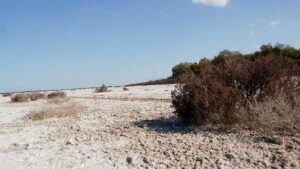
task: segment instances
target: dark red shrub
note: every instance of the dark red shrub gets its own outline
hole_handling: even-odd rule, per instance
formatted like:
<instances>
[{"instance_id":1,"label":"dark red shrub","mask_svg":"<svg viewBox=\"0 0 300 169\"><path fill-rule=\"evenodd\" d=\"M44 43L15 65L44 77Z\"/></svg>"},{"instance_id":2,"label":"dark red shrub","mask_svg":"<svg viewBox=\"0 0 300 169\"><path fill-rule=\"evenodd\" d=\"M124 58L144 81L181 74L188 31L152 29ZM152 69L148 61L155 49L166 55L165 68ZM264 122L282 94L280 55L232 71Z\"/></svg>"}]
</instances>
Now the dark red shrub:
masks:
<instances>
[{"instance_id":1,"label":"dark red shrub","mask_svg":"<svg viewBox=\"0 0 300 169\"><path fill-rule=\"evenodd\" d=\"M208 62L201 65L202 69L196 74L192 73L188 74L181 78L182 85L178 85L172 93L172 100L173 105L176 109L175 114L184 120L185 122L195 124L197 125L209 123L213 123L232 124L236 119L235 115L236 105L241 95L233 88L227 85L222 79L222 70Z\"/></svg>"},{"instance_id":2,"label":"dark red shrub","mask_svg":"<svg viewBox=\"0 0 300 169\"><path fill-rule=\"evenodd\" d=\"M186 122L194 124L216 123L221 124L231 124L237 121L241 114L239 114L239 108L243 107L247 109L248 106L262 102L267 98L275 97L279 93L289 96L290 100L294 100L296 94L295 90L299 84L295 85L293 79L300 76L300 68L296 61L284 56L278 56L266 55L268 56L250 57L228 57L218 60L218 62L199 62L199 70L182 75L180 79L180 83L172 93L172 102L175 109L175 114ZM297 105L296 102L290 105ZM253 112L247 112L251 114Z\"/></svg>"}]
</instances>

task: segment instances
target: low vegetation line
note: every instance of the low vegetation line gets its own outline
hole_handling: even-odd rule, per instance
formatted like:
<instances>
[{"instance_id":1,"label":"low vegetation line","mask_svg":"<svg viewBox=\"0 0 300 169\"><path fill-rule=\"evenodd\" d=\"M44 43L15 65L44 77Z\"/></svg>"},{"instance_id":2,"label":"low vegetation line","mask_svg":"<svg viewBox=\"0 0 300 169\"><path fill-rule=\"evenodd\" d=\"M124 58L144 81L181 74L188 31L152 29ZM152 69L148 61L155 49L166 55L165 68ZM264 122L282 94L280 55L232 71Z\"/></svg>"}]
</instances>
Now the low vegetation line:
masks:
<instances>
[{"instance_id":1,"label":"low vegetation line","mask_svg":"<svg viewBox=\"0 0 300 169\"><path fill-rule=\"evenodd\" d=\"M87 97L81 96L77 97L73 96L69 98L75 98L90 99L94 99L107 100L111 100L128 101L134 101L151 102L170 102L171 104L172 99L156 98L146 98L130 97L113 97L101 96Z\"/></svg>"}]
</instances>

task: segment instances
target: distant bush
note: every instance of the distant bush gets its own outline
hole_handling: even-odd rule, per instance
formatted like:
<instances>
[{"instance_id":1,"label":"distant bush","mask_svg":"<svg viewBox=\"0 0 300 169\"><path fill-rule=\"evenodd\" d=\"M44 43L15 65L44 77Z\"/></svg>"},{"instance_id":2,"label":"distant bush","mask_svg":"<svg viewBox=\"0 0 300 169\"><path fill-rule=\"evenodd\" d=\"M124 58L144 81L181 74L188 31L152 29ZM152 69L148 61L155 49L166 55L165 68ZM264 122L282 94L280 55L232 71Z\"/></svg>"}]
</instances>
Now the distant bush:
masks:
<instances>
[{"instance_id":1,"label":"distant bush","mask_svg":"<svg viewBox=\"0 0 300 169\"><path fill-rule=\"evenodd\" d=\"M30 99L31 101L35 101L39 99L43 99L46 98L46 95L43 93L34 92L30 94Z\"/></svg>"},{"instance_id":2,"label":"distant bush","mask_svg":"<svg viewBox=\"0 0 300 169\"><path fill-rule=\"evenodd\" d=\"M103 84L100 88L96 88L95 91L96 93L107 92L108 92L108 87L104 85Z\"/></svg>"},{"instance_id":3,"label":"distant bush","mask_svg":"<svg viewBox=\"0 0 300 169\"><path fill-rule=\"evenodd\" d=\"M299 84L292 83L292 79L300 76L300 67L295 61L289 57L281 55L269 54L252 57L240 55L236 53L225 52L211 61L200 62L198 70L184 74L181 79L180 83L172 93L172 102L175 109L175 114L188 123L200 125L201 124L233 124L239 122L246 123L246 121L241 121L241 119L250 121L254 120L253 111L249 108L260 103L264 103L267 99L274 98L280 93L284 96L288 96L288 98L294 98L300 94L295 90L299 89ZM296 99L285 100L288 105L294 105L293 109L300 106L300 102ZM247 110L243 117L240 109Z\"/></svg>"},{"instance_id":4,"label":"distant bush","mask_svg":"<svg viewBox=\"0 0 300 169\"><path fill-rule=\"evenodd\" d=\"M4 97L8 97L12 95L12 93L3 93L2 96Z\"/></svg>"},{"instance_id":5,"label":"distant bush","mask_svg":"<svg viewBox=\"0 0 300 169\"><path fill-rule=\"evenodd\" d=\"M166 78L157 80L153 80L145 82L139 83L125 85L128 86L132 86L147 85L156 85L171 84L175 84L177 82L176 78L172 77L170 77Z\"/></svg>"},{"instance_id":6,"label":"distant bush","mask_svg":"<svg viewBox=\"0 0 300 169\"><path fill-rule=\"evenodd\" d=\"M129 89L129 87L128 89L125 85L123 88L124 91L128 91Z\"/></svg>"},{"instance_id":7,"label":"distant bush","mask_svg":"<svg viewBox=\"0 0 300 169\"><path fill-rule=\"evenodd\" d=\"M51 92L47 97L48 99L61 98L65 98L66 97L66 93L63 91L53 91L55 92Z\"/></svg>"},{"instance_id":8,"label":"distant bush","mask_svg":"<svg viewBox=\"0 0 300 169\"><path fill-rule=\"evenodd\" d=\"M28 93L21 93L19 94L15 94L11 96L11 102L25 102L30 100L30 94Z\"/></svg>"},{"instance_id":9,"label":"distant bush","mask_svg":"<svg viewBox=\"0 0 300 169\"><path fill-rule=\"evenodd\" d=\"M295 60L299 63L300 63L300 49L297 49L288 45L286 45L278 43L279 44L277 44L273 46L270 44L268 44L262 45L259 52L256 52L256 56L263 55L270 55L281 56L285 56Z\"/></svg>"}]
</instances>

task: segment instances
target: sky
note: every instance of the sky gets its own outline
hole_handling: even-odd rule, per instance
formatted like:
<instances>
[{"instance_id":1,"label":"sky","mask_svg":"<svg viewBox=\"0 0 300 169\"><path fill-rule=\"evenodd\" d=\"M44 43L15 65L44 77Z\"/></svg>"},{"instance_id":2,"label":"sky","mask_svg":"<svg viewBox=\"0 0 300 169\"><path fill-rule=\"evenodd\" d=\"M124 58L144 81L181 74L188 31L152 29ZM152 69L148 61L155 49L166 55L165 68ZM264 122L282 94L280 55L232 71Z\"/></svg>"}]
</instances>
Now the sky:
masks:
<instances>
[{"instance_id":1,"label":"sky","mask_svg":"<svg viewBox=\"0 0 300 169\"><path fill-rule=\"evenodd\" d=\"M120 85L157 79L170 76L172 66L182 61L198 61L204 57L212 58L222 50L227 49L248 53L259 49L260 45L268 43L274 44L278 42L300 48L300 0L294 0L0 0L0 92L42 89L54 89L99 86L103 84L110 85Z\"/></svg>"}]
</instances>

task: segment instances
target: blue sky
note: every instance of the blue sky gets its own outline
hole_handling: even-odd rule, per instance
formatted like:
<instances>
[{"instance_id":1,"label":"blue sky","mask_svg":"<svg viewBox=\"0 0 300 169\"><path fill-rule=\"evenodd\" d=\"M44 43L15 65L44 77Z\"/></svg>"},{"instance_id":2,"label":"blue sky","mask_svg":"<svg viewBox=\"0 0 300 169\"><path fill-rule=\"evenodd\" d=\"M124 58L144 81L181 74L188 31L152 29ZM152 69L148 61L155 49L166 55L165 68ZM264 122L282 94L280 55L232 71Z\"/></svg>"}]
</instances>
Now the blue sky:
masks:
<instances>
[{"instance_id":1,"label":"blue sky","mask_svg":"<svg viewBox=\"0 0 300 169\"><path fill-rule=\"evenodd\" d=\"M280 42L300 48L300 0L294 0L146 0L0 0L0 91L16 91L36 89L47 89L98 86L103 84L112 85L118 85L155 79L170 76L172 66L183 61L197 61L203 57L212 57L224 49L236 50L247 53L256 50L262 43L273 43Z\"/></svg>"}]
</instances>

